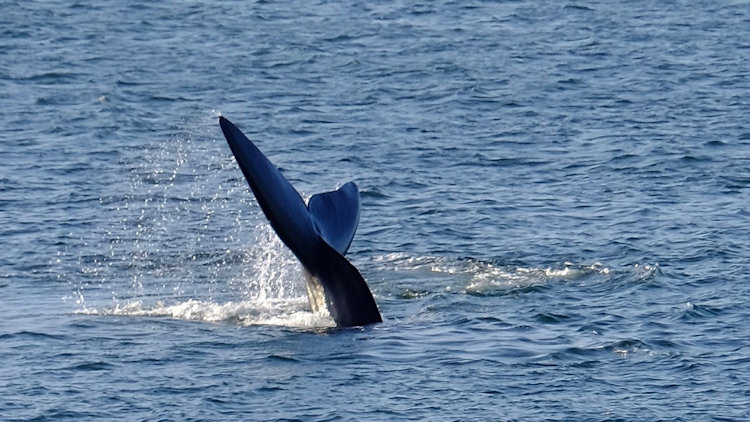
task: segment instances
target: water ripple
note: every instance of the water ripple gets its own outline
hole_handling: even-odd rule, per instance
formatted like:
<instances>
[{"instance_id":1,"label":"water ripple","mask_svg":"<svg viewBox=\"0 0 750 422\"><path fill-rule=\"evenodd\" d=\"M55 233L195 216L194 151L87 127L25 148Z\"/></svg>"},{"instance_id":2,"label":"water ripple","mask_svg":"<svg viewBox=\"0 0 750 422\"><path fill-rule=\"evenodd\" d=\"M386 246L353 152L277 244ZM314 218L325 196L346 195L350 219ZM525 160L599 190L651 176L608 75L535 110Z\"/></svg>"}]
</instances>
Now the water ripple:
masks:
<instances>
[{"instance_id":1,"label":"water ripple","mask_svg":"<svg viewBox=\"0 0 750 422\"><path fill-rule=\"evenodd\" d=\"M321 3L97 3L7 2L0 13L0 281L4 362L0 372L8 393L0 401L0 413L7 419L259 420L414 419L472 420L496 415L509 420L749 419L744 386L749 370L744 328L747 317L749 143L747 46L750 42L747 7L731 2L592 4L543 2ZM341 331L308 309L299 265L268 227L216 126L218 114L233 118L306 197L354 179L362 190L362 219L349 256L367 279L385 319L382 325Z\"/></svg>"}]
</instances>

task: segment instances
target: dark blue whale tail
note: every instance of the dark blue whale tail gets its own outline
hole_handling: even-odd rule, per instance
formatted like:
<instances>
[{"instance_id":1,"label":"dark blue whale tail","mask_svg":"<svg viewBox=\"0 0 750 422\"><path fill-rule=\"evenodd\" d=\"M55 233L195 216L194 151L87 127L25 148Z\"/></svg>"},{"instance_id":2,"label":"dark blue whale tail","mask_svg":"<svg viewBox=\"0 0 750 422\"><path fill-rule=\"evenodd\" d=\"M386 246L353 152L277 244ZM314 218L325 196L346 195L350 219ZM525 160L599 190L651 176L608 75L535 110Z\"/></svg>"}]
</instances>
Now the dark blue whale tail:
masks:
<instances>
[{"instance_id":1,"label":"dark blue whale tail","mask_svg":"<svg viewBox=\"0 0 750 422\"><path fill-rule=\"evenodd\" d=\"M351 181L334 191L313 195L306 205L300 195L281 173L237 127L223 116L218 119L224 135L262 210L277 234L299 260L308 274L307 281L311 304L315 310L317 299L313 297L315 291L322 291L327 310L338 326L344 327L365 325L382 321L378 308L365 281L359 272L344 256L350 245L359 221L359 193L355 184Z\"/></svg>"}]
</instances>

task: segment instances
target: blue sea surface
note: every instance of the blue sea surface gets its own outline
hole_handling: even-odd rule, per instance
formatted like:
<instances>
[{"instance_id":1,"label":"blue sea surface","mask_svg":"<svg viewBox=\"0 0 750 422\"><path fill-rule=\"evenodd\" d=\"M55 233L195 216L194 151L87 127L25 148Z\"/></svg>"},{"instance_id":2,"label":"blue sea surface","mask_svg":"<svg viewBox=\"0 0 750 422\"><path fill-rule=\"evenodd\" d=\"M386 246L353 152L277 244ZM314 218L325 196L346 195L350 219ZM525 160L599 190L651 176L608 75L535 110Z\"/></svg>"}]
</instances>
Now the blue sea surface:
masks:
<instances>
[{"instance_id":1,"label":"blue sea surface","mask_svg":"<svg viewBox=\"0 0 750 422\"><path fill-rule=\"evenodd\" d=\"M749 420L750 414L750 4L746 1L532 1L342 2L326 1L48 1L1 1L0 7L0 421L106 420L449 420ZM385 321L380 325L338 330L326 314L310 312L300 266L267 224L218 127L219 114L235 122L306 197L355 180L361 191L362 217L348 257L366 278Z\"/></svg>"}]
</instances>

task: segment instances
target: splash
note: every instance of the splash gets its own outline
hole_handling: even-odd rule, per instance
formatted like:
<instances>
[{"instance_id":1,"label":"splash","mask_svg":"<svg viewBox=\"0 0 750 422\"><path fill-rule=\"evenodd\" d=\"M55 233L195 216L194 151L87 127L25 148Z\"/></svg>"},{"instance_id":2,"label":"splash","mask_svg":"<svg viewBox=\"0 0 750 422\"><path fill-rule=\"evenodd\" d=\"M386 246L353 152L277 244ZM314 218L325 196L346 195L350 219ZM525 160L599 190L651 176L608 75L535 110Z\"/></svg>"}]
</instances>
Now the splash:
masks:
<instances>
[{"instance_id":1,"label":"splash","mask_svg":"<svg viewBox=\"0 0 750 422\"><path fill-rule=\"evenodd\" d=\"M267 324L300 327L326 327L332 324L329 316L311 312L307 300L301 268L292 253L284 246L264 219L225 144L216 139L217 131L206 132L216 124L213 114L198 128L192 127L177 135L123 152L123 165L130 169L129 182L113 187L112 195L100 198L101 213L108 218L80 241L80 251L63 251L62 261L77 254L76 270L60 266L60 277L68 278L74 292L68 298L74 300L79 314L162 317L211 322L227 322L242 325Z\"/></svg>"}]
</instances>

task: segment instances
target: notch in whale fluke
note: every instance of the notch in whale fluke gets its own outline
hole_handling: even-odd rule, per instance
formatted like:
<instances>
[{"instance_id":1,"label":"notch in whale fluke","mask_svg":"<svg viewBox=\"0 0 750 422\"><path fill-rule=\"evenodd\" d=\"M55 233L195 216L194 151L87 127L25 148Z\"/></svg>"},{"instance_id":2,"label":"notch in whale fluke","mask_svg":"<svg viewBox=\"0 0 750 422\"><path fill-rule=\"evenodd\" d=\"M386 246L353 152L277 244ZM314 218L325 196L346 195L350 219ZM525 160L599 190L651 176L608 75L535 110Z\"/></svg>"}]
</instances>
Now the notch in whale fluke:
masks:
<instances>
[{"instance_id":1,"label":"notch in whale fluke","mask_svg":"<svg viewBox=\"0 0 750 422\"><path fill-rule=\"evenodd\" d=\"M351 181L334 191L313 195L307 204L281 173L237 127L223 116L218 119L224 135L261 208L275 232L300 261L307 273L306 280L311 306L315 309L322 300L338 326L344 327L365 325L382 321L378 308L365 281L359 272L344 256L350 245L359 221L359 193L355 184ZM322 288L324 298L313 297Z\"/></svg>"}]
</instances>

